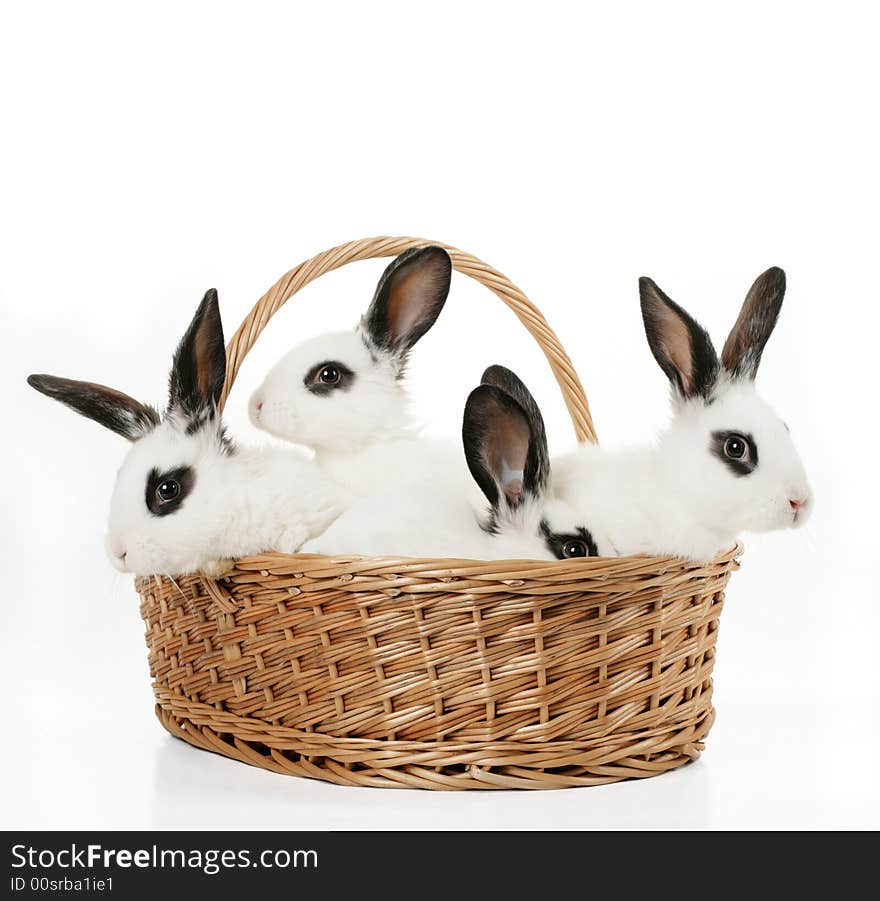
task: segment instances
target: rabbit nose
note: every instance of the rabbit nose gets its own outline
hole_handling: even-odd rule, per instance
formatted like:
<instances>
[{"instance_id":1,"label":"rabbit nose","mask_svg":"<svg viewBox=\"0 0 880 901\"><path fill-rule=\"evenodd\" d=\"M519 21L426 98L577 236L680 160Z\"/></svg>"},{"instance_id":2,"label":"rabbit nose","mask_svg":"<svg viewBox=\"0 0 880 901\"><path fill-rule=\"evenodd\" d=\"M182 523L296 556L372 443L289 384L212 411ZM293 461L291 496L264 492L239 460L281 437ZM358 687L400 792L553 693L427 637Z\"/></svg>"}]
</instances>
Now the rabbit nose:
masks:
<instances>
[{"instance_id":1,"label":"rabbit nose","mask_svg":"<svg viewBox=\"0 0 880 901\"><path fill-rule=\"evenodd\" d=\"M803 519L806 514L804 511L809 499L806 495L800 498L790 498L789 501L792 512L792 525L796 524Z\"/></svg>"},{"instance_id":2,"label":"rabbit nose","mask_svg":"<svg viewBox=\"0 0 880 901\"><path fill-rule=\"evenodd\" d=\"M124 561L127 555L127 551L121 541L117 539L110 539L109 544L109 549L113 556L123 561Z\"/></svg>"},{"instance_id":3,"label":"rabbit nose","mask_svg":"<svg viewBox=\"0 0 880 901\"><path fill-rule=\"evenodd\" d=\"M259 412L262 410L263 406L263 402L261 401L257 401L255 405L256 411Z\"/></svg>"}]
</instances>

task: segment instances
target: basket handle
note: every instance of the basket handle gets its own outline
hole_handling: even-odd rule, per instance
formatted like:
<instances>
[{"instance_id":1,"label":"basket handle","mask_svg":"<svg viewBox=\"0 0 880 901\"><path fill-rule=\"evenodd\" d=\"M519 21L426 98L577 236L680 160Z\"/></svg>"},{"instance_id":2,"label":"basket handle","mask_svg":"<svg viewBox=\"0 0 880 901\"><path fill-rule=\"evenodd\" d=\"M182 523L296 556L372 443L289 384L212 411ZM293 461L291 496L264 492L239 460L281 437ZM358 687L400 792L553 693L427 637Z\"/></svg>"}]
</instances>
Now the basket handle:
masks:
<instances>
[{"instance_id":1,"label":"basket handle","mask_svg":"<svg viewBox=\"0 0 880 901\"><path fill-rule=\"evenodd\" d=\"M375 258L396 256L409 248L430 245L442 246L449 254L456 270L476 280L492 291L511 309L534 338L546 356L561 391L573 423L578 442L596 442L596 436L585 392L568 355L540 312L525 295L505 276L477 258L450 245L411 237L375 237L348 242L314 256L283 275L256 303L228 344L226 380L219 405L221 412L244 359L271 318L291 296L320 276L351 262Z\"/></svg>"}]
</instances>

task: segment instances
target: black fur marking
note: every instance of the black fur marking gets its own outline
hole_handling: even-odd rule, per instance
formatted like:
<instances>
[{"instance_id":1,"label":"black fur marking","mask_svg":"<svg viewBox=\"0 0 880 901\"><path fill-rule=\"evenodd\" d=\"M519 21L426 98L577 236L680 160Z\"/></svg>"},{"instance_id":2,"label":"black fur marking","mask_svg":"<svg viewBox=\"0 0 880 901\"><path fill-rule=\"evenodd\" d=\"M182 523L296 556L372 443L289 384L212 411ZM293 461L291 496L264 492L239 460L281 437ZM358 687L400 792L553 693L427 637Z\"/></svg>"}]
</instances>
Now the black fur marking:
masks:
<instances>
[{"instance_id":1,"label":"black fur marking","mask_svg":"<svg viewBox=\"0 0 880 901\"><path fill-rule=\"evenodd\" d=\"M553 533L546 520L542 520L540 527L548 549L559 559L570 559L574 556L565 553L565 547L573 542L583 543L587 551L586 556L598 557L598 548L589 530L583 527L578 527L575 533Z\"/></svg>"},{"instance_id":2,"label":"black fur marking","mask_svg":"<svg viewBox=\"0 0 880 901\"><path fill-rule=\"evenodd\" d=\"M131 441L136 440L160 424L160 414L152 407L141 403L119 391L98 384L41 374L34 374L27 377L28 384L39 392L64 404L80 414L94 421Z\"/></svg>"},{"instance_id":3,"label":"black fur marking","mask_svg":"<svg viewBox=\"0 0 880 901\"><path fill-rule=\"evenodd\" d=\"M185 432L186 435L191 436L195 434L207 425L213 418L209 408L203 408L187 421Z\"/></svg>"},{"instance_id":4,"label":"black fur marking","mask_svg":"<svg viewBox=\"0 0 880 901\"><path fill-rule=\"evenodd\" d=\"M232 438L229 437L225 425L220 425L217 437L222 452L228 456L234 456L237 452L237 448Z\"/></svg>"},{"instance_id":5,"label":"black fur marking","mask_svg":"<svg viewBox=\"0 0 880 901\"><path fill-rule=\"evenodd\" d=\"M226 362L224 339L217 292L212 288L205 295L175 352L169 382L169 409L179 410L187 419L200 420L207 414L209 418L215 416L225 380Z\"/></svg>"},{"instance_id":6,"label":"black fur marking","mask_svg":"<svg viewBox=\"0 0 880 901\"><path fill-rule=\"evenodd\" d=\"M396 381L402 381L406 375L406 368L408 364L409 356L409 352L401 352L390 357L386 355L385 359L390 361L392 365L394 373L394 377ZM363 344L370 356L372 363L378 366L381 361L379 353L375 347L371 342L370 338L360 327L358 330Z\"/></svg>"},{"instance_id":7,"label":"black fur marking","mask_svg":"<svg viewBox=\"0 0 880 901\"><path fill-rule=\"evenodd\" d=\"M229 436L225 425L216 418L214 407L202 409L197 417L183 420L185 424L185 435L193 436L203 429L212 428L216 431L216 439L221 453L228 456L233 456L236 452L235 444ZM175 427L179 427L179 420L173 420Z\"/></svg>"},{"instance_id":8,"label":"black fur marking","mask_svg":"<svg viewBox=\"0 0 880 901\"><path fill-rule=\"evenodd\" d=\"M361 338L362 342L369 354L373 364L378 364L380 360L378 355L376 349L371 342L370 338L362 328L358 328L357 331Z\"/></svg>"},{"instance_id":9,"label":"black fur marking","mask_svg":"<svg viewBox=\"0 0 880 901\"><path fill-rule=\"evenodd\" d=\"M479 523L480 527L486 534L493 535L498 535L500 531L497 520L497 514L495 509L490 509L487 518Z\"/></svg>"},{"instance_id":10,"label":"black fur marking","mask_svg":"<svg viewBox=\"0 0 880 901\"><path fill-rule=\"evenodd\" d=\"M186 497L190 494L195 483L195 472L190 466L182 466L162 473L154 467L148 474L145 493L145 502L148 509L154 516L164 516L175 512L181 507ZM169 500L163 500L158 493L159 486L167 482L176 482L179 487L177 496Z\"/></svg>"},{"instance_id":11,"label":"black fur marking","mask_svg":"<svg viewBox=\"0 0 880 901\"><path fill-rule=\"evenodd\" d=\"M685 398L698 397L709 398L717 382L721 365L707 331L682 308L668 297L650 278L642 277L639 281L640 299L646 336L653 355L679 395ZM664 307L684 325L688 333L690 356L690 372L682 372L670 354L664 329Z\"/></svg>"},{"instance_id":12,"label":"black fur marking","mask_svg":"<svg viewBox=\"0 0 880 901\"><path fill-rule=\"evenodd\" d=\"M399 357L399 366L404 366L406 355L433 325L443 308L448 294L451 280L452 264L448 253L437 245L410 249L396 257L382 275L371 303L361 322L361 330L375 349ZM397 333L392 319L393 311L392 306L393 292L402 279L412 276L424 267L426 280L415 293L415 298L412 302L420 311L407 330Z\"/></svg>"},{"instance_id":13,"label":"black fur marking","mask_svg":"<svg viewBox=\"0 0 880 901\"><path fill-rule=\"evenodd\" d=\"M320 396L325 396L339 390L348 391L356 381L356 375L349 367L338 361L329 360L317 364L310 368L304 378L303 382L307 390L313 394ZM339 380L334 383L323 383L319 377L321 372L328 367L335 368L339 374Z\"/></svg>"},{"instance_id":14,"label":"black fur marking","mask_svg":"<svg viewBox=\"0 0 880 901\"><path fill-rule=\"evenodd\" d=\"M716 431L711 434L710 452L725 464L733 474L740 477L749 475L758 467L758 450L753 435L732 430L726 431ZM725 453L725 445L729 438L740 438L747 444L747 452L744 459L738 459L732 458Z\"/></svg>"}]
</instances>

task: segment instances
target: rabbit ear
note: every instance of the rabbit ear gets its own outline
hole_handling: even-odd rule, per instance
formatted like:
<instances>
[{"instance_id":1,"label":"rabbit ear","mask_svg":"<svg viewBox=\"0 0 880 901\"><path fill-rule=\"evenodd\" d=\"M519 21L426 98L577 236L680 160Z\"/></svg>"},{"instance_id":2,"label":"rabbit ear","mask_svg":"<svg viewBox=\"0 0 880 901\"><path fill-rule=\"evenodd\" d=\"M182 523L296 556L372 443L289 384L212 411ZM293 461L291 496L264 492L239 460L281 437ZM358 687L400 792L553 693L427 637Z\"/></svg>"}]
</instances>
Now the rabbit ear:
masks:
<instances>
[{"instance_id":1,"label":"rabbit ear","mask_svg":"<svg viewBox=\"0 0 880 901\"><path fill-rule=\"evenodd\" d=\"M647 339L653 355L679 395L685 399L698 396L708 397L717 380L719 364L716 352L707 332L683 309L668 297L651 278L641 277L639 281L641 307Z\"/></svg>"},{"instance_id":2,"label":"rabbit ear","mask_svg":"<svg viewBox=\"0 0 880 901\"><path fill-rule=\"evenodd\" d=\"M192 321L175 352L169 382L169 409L179 409L190 418L197 419L207 413L211 417L219 401L225 380L226 360L223 332L216 289L211 289L205 295L198 308Z\"/></svg>"},{"instance_id":3,"label":"rabbit ear","mask_svg":"<svg viewBox=\"0 0 880 901\"><path fill-rule=\"evenodd\" d=\"M540 452L539 465L543 470L541 477L541 488L546 481L549 471L549 458L545 426L542 414L532 394L519 377L511 370L503 366L496 364L486 368L481 378L481 384L494 386L508 395L516 401L526 415L536 448Z\"/></svg>"},{"instance_id":4,"label":"rabbit ear","mask_svg":"<svg viewBox=\"0 0 880 901\"><path fill-rule=\"evenodd\" d=\"M785 294L786 280L784 270L773 266L757 278L748 293L736 322L724 346L721 357L724 368L734 377L754 379L767 341L775 326Z\"/></svg>"},{"instance_id":5,"label":"rabbit ear","mask_svg":"<svg viewBox=\"0 0 880 901\"><path fill-rule=\"evenodd\" d=\"M61 402L82 415L98 423L131 441L135 441L160 423L160 416L156 410L135 400L126 394L98 384L41 374L34 374L27 377L27 383L41 393Z\"/></svg>"},{"instance_id":6,"label":"rabbit ear","mask_svg":"<svg viewBox=\"0 0 880 901\"><path fill-rule=\"evenodd\" d=\"M462 432L466 459L473 477L496 512L503 501L509 509L516 509L527 494L540 497L546 485L548 470L546 440L543 433L543 421L538 429L521 405L511 396L494 385L482 385L472 391L466 403Z\"/></svg>"},{"instance_id":7,"label":"rabbit ear","mask_svg":"<svg viewBox=\"0 0 880 901\"><path fill-rule=\"evenodd\" d=\"M409 249L400 255L388 266L379 282L372 303L361 321L361 327L373 345L377 348L403 357L432 326L443 308L449 291L452 267L451 259L445 250L436 246Z\"/></svg>"}]
</instances>

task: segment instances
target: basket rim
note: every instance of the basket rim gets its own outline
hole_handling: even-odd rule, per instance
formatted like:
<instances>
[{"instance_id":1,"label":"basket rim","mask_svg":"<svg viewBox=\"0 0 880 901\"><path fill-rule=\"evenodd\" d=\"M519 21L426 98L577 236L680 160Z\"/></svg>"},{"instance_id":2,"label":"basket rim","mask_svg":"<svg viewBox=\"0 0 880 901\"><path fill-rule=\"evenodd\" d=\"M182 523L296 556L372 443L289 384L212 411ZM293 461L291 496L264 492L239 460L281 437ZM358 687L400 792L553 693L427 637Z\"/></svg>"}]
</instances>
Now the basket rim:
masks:
<instances>
[{"instance_id":1,"label":"basket rim","mask_svg":"<svg viewBox=\"0 0 880 901\"><path fill-rule=\"evenodd\" d=\"M615 561L640 561L651 559L658 561L691 564L698 567L712 564L717 561L726 560L742 552L744 544L739 542L717 553L711 561L698 561L674 555L665 555L639 554L615 556L595 556L547 560L528 558L495 558L488 560L472 558L417 557L384 555L376 556L357 554L339 554L329 555L301 553L287 555L274 552L248 557L236 558L239 562L257 558L276 557L284 558L329 559L353 562L357 561L378 560L417 562L445 561L470 565L481 565L489 563L521 563L547 565L569 564L575 567L582 566L588 567Z\"/></svg>"},{"instance_id":2,"label":"basket rim","mask_svg":"<svg viewBox=\"0 0 880 901\"><path fill-rule=\"evenodd\" d=\"M744 551L744 544L739 541L734 545L720 552L710 561L698 561L671 555L660 556L644 554L615 557L593 557L547 560L510 559L498 560L479 560L448 558L424 558L393 556L296 554L267 553L229 560L229 567L216 577L209 577L202 573L185 574L199 577L206 583L220 584L235 573L249 572L282 577L307 570L312 572L339 569L341 574L351 575L353 570L364 575L392 572L396 574L417 572L423 575L433 572L438 578L461 577L488 578L494 575L501 581L523 578L538 578L551 572L556 576L570 573L588 578L592 575L605 582L634 568L643 570L649 562L659 576L673 569L692 572L707 571L737 565ZM152 581L170 578L161 574L135 576L135 589Z\"/></svg>"}]
</instances>

